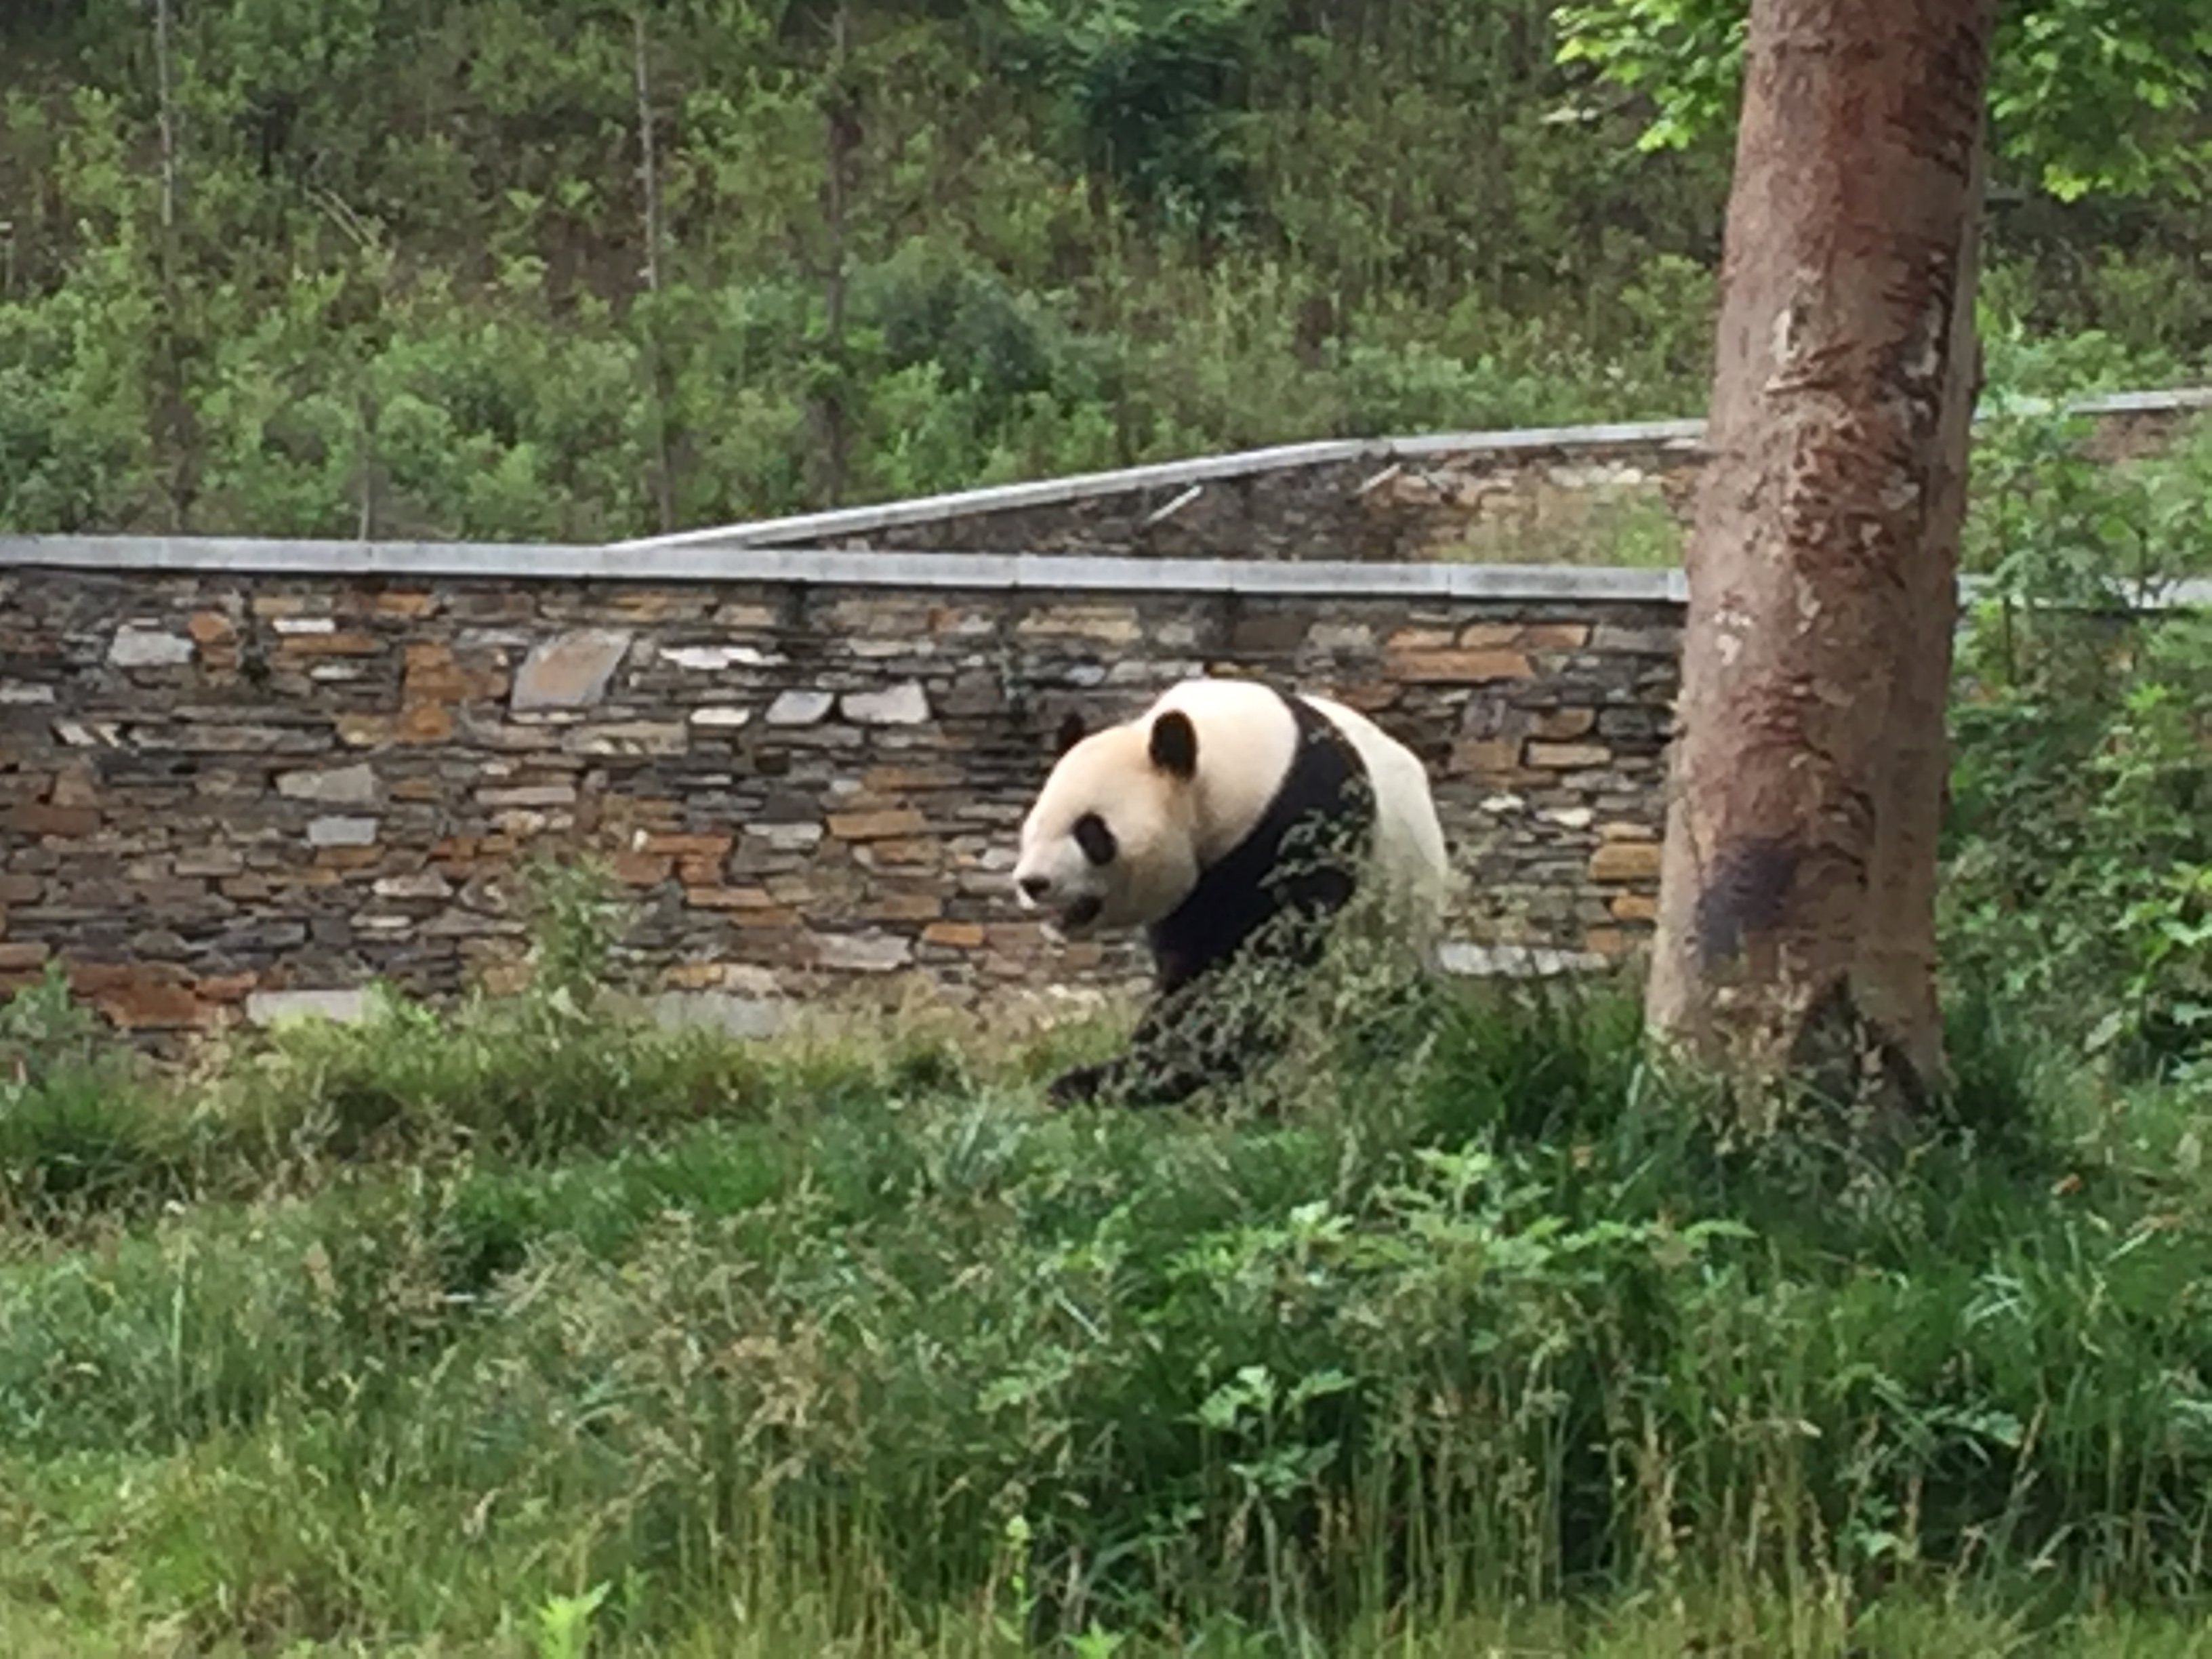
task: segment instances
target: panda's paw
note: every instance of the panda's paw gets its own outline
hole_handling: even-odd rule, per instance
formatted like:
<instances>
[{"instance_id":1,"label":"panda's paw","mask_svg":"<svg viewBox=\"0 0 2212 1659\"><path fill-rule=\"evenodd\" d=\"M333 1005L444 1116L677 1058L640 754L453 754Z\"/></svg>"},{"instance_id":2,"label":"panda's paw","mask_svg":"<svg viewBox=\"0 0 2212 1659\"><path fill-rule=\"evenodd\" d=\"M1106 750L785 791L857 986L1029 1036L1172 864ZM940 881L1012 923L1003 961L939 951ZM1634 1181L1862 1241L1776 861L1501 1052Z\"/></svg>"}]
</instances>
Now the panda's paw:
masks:
<instances>
[{"instance_id":1,"label":"panda's paw","mask_svg":"<svg viewBox=\"0 0 2212 1659\"><path fill-rule=\"evenodd\" d=\"M1054 1079L1047 1087L1046 1097L1048 1103L1057 1108L1095 1103L1103 1091L1109 1068L1103 1064L1074 1067Z\"/></svg>"}]
</instances>

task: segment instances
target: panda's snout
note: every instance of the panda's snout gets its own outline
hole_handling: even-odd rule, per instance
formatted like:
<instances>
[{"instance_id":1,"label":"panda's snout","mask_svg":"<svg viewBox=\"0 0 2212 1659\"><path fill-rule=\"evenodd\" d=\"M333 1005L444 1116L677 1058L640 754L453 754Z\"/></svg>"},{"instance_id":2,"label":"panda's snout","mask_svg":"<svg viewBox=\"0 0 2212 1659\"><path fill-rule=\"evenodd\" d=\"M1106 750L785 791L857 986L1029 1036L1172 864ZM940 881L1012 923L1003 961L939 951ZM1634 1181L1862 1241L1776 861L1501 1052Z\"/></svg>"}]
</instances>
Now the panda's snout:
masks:
<instances>
[{"instance_id":1,"label":"panda's snout","mask_svg":"<svg viewBox=\"0 0 2212 1659\"><path fill-rule=\"evenodd\" d=\"M1052 884L1048 877L1033 874L1018 878L1018 886L1024 897L1031 903L1040 902L1050 893Z\"/></svg>"}]
</instances>

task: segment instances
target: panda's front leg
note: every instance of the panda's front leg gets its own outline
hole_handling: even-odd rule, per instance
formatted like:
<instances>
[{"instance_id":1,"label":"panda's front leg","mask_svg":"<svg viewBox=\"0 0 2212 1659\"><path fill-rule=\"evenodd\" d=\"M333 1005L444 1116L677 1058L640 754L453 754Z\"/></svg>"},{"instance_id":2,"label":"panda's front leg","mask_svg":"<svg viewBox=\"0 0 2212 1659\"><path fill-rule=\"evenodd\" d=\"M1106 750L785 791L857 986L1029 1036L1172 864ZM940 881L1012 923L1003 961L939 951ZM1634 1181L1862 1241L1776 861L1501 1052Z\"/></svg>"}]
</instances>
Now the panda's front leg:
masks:
<instances>
[{"instance_id":1,"label":"panda's front leg","mask_svg":"<svg viewBox=\"0 0 2212 1659\"><path fill-rule=\"evenodd\" d=\"M1177 1063L1161 1052L1159 1045L1133 1038L1129 1051L1109 1061L1073 1067L1056 1077L1047 1085L1047 1100L1056 1108L1084 1104L1106 1104L1125 1107L1170 1106L1182 1103L1210 1083L1229 1080L1240 1068L1231 1066L1206 1067Z\"/></svg>"},{"instance_id":2,"label":"panda's front leg","mask_svg":"<svg viewBox=\"0 0 2212 1659\"><path fill-rule=\"evenodd\" d=\"M1218 1074L1183 1066L1147 1064L1142 1057L1132 1054L1108 1062L1072 1068L1054 1079L1047 1086L1047 1100L1056 1108L1095 1104L1132 1108L1180 1105L1210 1084L1231 1081L1243 1068L1224 1066Z\"/></svg>"},{"instance_id":3,"label":"panda's front leg","mask_svg":"<svg viewBox=\"0 0 2212 1659\"><path fill-rule=\"evenodd\" d=\"M1074 1066L1054 1077L1047 1085L1046 1098L1051 1105L1060 1108L1095 1103L1105 1091L1113 1069L1111 1062Z\"/></svg>"},{"instance_id":4,"label":"panda's front leg","mask_svg":"<svg viewBox=\"0 0 2212 1659\"><path fill-rule=\"evenodd\" d=\"M1132 1033L1125 1051L1112 1060L1066 1071L1048 1085L1048 1099L1055 1106L1101 1103L1131 1107L1179 1105L1206 1088L1232 1084L1246 1074L1254 1054L1270 1051L1263 1036L1252 1029L1249 1017L1239 1018L1218 983L1218 974L1210 972L1156 997Z\"/></svg>"}]
</instances>

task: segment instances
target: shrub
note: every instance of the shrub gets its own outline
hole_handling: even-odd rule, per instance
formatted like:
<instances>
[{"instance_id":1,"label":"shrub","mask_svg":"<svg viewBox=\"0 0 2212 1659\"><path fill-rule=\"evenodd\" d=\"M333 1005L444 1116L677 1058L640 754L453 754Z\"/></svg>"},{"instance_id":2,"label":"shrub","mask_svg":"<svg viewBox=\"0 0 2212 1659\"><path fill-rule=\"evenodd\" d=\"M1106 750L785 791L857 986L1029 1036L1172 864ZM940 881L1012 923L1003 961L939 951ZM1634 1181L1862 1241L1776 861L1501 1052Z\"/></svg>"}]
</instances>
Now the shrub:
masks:
<instances>
[{"instance_id":1,"label":"shrub","mask_svg":"<svg viewBox=\"0 0 2212 1659\"><path fill-rule=\"evenodd\" d=\"M0 1000L0 1220L148 1201L175 1194L182 1179L183 1148L158 1110L130 1054L106 1035L92 1011L74 999L61 966L50 961L39 980Z\"/></svg>"},{"instance_id":2,"label":"shrub","mask_svg":"<svg viewBox=\"0 0 2212 1659\"><path fill-rule=\"evenodd\" d=\"M1945 896L1948 967L1990 985L2074 1041L2112 1055L2127 1071L2201 1061L2212 1030L2206 899L2212 844L2212 621L2188 611L2133 613L2129 606L2179 577L2212 570L2212 550L2195 506L2212 477L2212 427L2182 444L2166 459L2114 469L2084 456L2081 422L2033 408L1993 422L1976 456L1978 503L1968 540L1972 562L1990 574L1990 591L1973 614L1962 650Z\"/></svg>"}]
</instances>

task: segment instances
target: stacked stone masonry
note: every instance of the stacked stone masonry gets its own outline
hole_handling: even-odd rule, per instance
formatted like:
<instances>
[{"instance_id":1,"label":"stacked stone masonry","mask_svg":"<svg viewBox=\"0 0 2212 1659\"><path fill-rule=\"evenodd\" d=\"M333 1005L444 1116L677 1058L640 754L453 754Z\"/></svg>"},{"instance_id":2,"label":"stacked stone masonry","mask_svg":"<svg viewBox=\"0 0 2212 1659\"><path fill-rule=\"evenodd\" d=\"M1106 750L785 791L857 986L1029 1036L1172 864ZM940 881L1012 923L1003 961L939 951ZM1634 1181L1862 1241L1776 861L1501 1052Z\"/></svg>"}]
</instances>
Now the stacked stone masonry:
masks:
<instances>
[{"instance_id":1,"label":"stacked stone masonry","mask_svg":"<svg viewBox=\"0 0 2212 1659\"><path fill-rule=\"evenodd\" d=\"M1295 592L1282 580L1116 592L1063 574L955 587L907 586L890 556L864 579L825 550L1119 556L1372 564L1614 563L1631 516L1677 534L1703 458L1696 422L1309 449L764 524L612 550L602 566L666 580L533 577L525 550L502 550L479 576L338 574L343 565L402 568L404 551L329 544L287 562L201 549L88 562L0 537L0 990L58 963L115 1022L155 1042L279 1002L336 1005L373 977L433 995L516 978L525 945L514 877L533 854L602 854L636 902L638 964L672 994L749 999L870 986L896 994L915 975L964 995L1017 985L1140 982L1145 967L1133 945L1054 947L1006 891L1016 832L1063 712L1131 713L1158 688L1194 672L1277 675L1366 708L1430 763L1463 890L1455 943L1611 957L1632 949L1655 912L1662 765L1677 665L1679 584L1528 575L1424 587L1380 568L1361 592ZM2092 450L2109 459L2159 451L2212 401L2203 391L2121 396L2092 412ZM426 563L450 573L471 561L435 550Z\"/></svg>"},{"instance_id":2,"label":"stacked stone masonry","mask_svg":"<svg viewBox=\"0 0 2212 1659\"><path fill-rule=\"evenodd\" d=\"M1066 709L1121 714L1176 678L1201 672L1279 674L1369 710L1430 763L1467 896L1455 928L1461 940L1617 955L1648 926L1656 890L1660 769L1675 678L1676 606L1640 603L936 590L775 582L650 585L518 578L479 580L15 568L0 575L0 982L21 984L53 957L118 1024L153 1036L238 1020L256 998L354 988L377 976L428 994L512 980L525 945L514 877L531 854L602 854L636 902L639 963L671 990L798 995L925 978L963 994L1049 982L1130 984L1144 971L1133 947L1055 946L1012 904L1006 878L1018 827Z\"/></svg>"}]
</instances>

